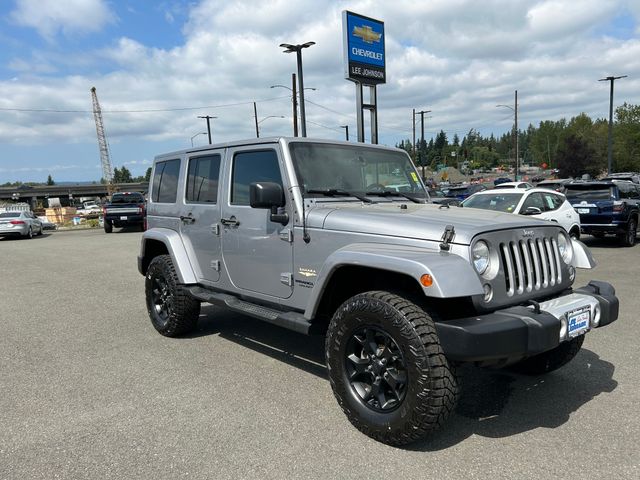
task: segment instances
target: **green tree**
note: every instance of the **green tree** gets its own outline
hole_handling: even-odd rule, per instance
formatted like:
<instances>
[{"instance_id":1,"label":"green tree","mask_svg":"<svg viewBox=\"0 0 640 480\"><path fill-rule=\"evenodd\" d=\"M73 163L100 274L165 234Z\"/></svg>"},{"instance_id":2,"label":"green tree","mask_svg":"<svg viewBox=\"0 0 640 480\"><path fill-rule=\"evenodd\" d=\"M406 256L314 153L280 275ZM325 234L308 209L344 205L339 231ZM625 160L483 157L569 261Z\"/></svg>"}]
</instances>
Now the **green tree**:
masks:
<instances>
[{"instance_id":1,"label":"green tree","mask_svg":"<svg viewBox=\"0 0 640 480\"><path fill-rule=\"evenodd\" d=\"M146 171L144 178L145 183L146 182L149 182L151 178L151 175L152 169L150 166Z\"/></svg>"},{"instance_id":2,"label":"green tree","mask_svg":"<svg viewBox=\"0 0 640 480\"><path fill-rule=\"evenodd\" d=\"M561 177L579 177L584 174L588 174L594 177L600 173L600 170L594 161L595 151L587 140L574 133L571 133L565 137L558 150L557 159Z\"/></svg>"},{"instance_id":3,"label":"green tree","mask_svg":"<svg viewBox=\"0 0 640 480\"><path fill-rule=\"evenodd\" d=\"M53 180L51 175L49 174L47 178L46 185L53 186L51 185L55 185L55 184L54 180Z\"/></svg>"},{"instance_id":4,"label":"green tree","mask_svg":"<svg viewBox=\"0 0 640 480\"><path fill-rule=\"evenodd\" d=\"M123 166L119 169L114 167L113 183L131 183L133 180L130 171L125 167L127 166Z\"/></svg>"},{"instance_id":5,"label":"green tree","mask_svg":"<svg viewBox=\"0 0 640 480\"><path fill-rule=\"evenodd\" d=\"M622 106L618 107L615 112L616 122L614 126L613 137L614 141L613 158L614 171L640 171L640 105L630 105L625 102Z\"/></svg>"}]
</instances>

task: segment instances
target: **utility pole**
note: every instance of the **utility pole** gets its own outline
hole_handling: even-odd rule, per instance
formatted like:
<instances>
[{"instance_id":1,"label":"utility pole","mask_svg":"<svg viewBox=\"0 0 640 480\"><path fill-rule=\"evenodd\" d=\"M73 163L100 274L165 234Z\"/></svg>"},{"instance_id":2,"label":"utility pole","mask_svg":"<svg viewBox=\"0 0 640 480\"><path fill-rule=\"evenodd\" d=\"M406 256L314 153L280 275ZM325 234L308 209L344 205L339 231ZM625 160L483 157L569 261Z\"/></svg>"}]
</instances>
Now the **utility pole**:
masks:
<instances>
[{"instance_id":1,"label":"utility pole","mask_svg":"<svg viewBox=\"0 0 640 480\"><path fill-rule=\"evenodd\" d=\"M255 100L253 103L254 111L255 126L256 134L256 138L259 138L259 130L257 112L257 108Z\"/></svg>"},{"instance_id":2,"label":"utility pole","mask_svg":"<svg viewBox=\"0 0 640 480\"><path fill-rule=\"evenodd\" d=\"M347 125L341 125L340 127L345 129L346 137L346 141L349 141L349 126Z\"/></svg>"},{"instance_id":3,"label":"utility pole","mask_svg":"<svg viewBox=\"0 0 640 480\"><path fill-rule=\"evenodd\" d=\"M423 148L425 142L424 135L424 114L427 113L431 113L431 111L429 110L423 110L419 112L415 112L415 109L414 111L415 113L419 113L420 114L421 122L421 141L418 158L421 160L422 152L422 146ZM420 165L423 162L419 161Z\"/></svg>"},{"instance_id":4,"label":"utility pole","mask_svg":"<svg viewBox=\"0 0 640 480\"><path fill-rule=\"evenodd\" d=\"M515 124L515 176L514 180L518 182L519 168L519 146L518 123L518 93L515 89L515 104L514 108Z\"/></svg>"},{"instance_id":5,"label":"utility pole","mask_svg":"<svg viewBox=\"0 0 640 480\"><path fill-rule=\"evenodd\" d=\"M601 81L610 81L610 98L609 115L608 138L608 174L612 174L612 153L613 139L612 135L613 119L613 102L614 84L615 80L628 77L624 75L622 76L609 76L598 80Z\"/></svg>"},{"instance_id":6,"label":"utility pole","mask_svg":"<svg viewBox=\"0 0 640 480\"><path fill-rule=\"evenodd\" d=\"M218 118L218 117L206 115L207 116L198 116L198 118L202 118L206 119L208 136L208 140L209 144L212 144L211 129L210 124L210 120Z\"/></svg>"},{"instance_id":7,"label":"utility pole","mask_svg":"<svg viewBox=\"0 0 640 480\"><path fill-rule=\"evenodd\" d=\"M412 121L412 131L413 133L412 138L413 152L414 162L417 158L416 141L415 134L416 136L415 125L415 107L412 112L413 112Z\"/></svg>"}]
</instances>

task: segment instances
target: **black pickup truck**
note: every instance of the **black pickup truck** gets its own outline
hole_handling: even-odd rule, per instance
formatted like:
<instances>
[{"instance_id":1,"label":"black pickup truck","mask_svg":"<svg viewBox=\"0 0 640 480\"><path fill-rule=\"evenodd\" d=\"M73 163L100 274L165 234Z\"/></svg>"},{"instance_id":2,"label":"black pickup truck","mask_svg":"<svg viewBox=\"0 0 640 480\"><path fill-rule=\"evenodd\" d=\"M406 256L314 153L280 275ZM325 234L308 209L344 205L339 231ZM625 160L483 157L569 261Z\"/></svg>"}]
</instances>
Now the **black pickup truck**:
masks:
<instances>
[{"instance_id":1,"label":"black pickup truck","mask_svg":"<svg viewBox=\"0 0 640 480\"><path fill-rule=\"evenodd\" d=\"M106 203L103 208L104 230L107 233L111 233L114 226L119 228L126 226L139 226L143 232L146 228L146 207L144 195L138 192L119 192L113 194L110 202Z\"/></svg>"}]
</instances>

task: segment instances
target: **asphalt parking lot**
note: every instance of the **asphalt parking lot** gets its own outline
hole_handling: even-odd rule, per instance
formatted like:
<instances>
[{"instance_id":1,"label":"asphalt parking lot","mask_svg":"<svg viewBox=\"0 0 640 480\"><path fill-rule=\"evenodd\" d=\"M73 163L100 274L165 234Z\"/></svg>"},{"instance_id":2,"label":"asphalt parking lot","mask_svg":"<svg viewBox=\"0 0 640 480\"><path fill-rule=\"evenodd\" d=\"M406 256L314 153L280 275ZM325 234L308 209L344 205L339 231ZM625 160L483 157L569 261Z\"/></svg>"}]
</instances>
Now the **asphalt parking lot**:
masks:
<instances>
[{"instance_id":1,"label":"asphalt parking lot","mask_svg":"<svg viewBox=\"0 0 640 480\"><path fill-rule=\"evenodd\" d=\"M143 278L135 269L141 232L116 230L112 235L96 230L48 233L32 240L0 239L0 479L54 478L273 478L424 478L443 479L640 478L640 373L639 362L640 246L620 248L613 242L584 237L599 264L595 271L579 271L579 285L593 278L613 282L622 304L618 322L588 334L582 351L571 364L545 377L526 377L507 372L467 368L464 373L465 389L456 412L442 431L425 441L400 450L374 442L351 426L334 400L323 363L323 338L305 336L205 305L196 335L178 339L163 338L152 328L144 305Z\"/></svg>"}]
</instances>

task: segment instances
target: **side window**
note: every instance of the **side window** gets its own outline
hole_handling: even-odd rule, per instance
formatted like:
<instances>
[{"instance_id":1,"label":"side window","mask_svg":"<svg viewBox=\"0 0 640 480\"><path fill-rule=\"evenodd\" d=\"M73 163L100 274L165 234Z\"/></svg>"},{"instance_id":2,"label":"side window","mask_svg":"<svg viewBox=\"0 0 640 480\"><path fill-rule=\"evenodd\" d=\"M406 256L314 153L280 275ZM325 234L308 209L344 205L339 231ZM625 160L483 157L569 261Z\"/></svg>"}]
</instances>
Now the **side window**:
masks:
<instances>
[{"instance_id":1,"label":"side window","mask_svg":"<svg viewBox=\"0 0 640 480\"><path fill-rule=\"evenodd\" d=\"M198 203L216 203L217 201L219 175L221 159L220 155L216 154L191 158L189 162L186 190L186 201Z\"/></svg>"},{"instance_id":2,"label":"side window","mask_svg":"<svg viewBox=\"0 0 640 480\"><path fill-rule=\"evenodd\" d=\"M278 183L282 186L282 181L276 152L273 150L266 150L262 151L253 151L237 153L234 157L233 164L231 195L231 205L249 205L249 185L254 182L265 181Z\"/></svg>"},{"instance_id":3,"label":"side window","mask_svg":"<svg viewBox=\"0 0 640 480\"><path fill-rule=\"evenodd\" d=\"M537 193L533 193L528 196L524 202L521 208L521 213L525 212L529 207L534 207L539 208L543 213L545 210L545 206L541 194Z\"/></svg>"},{"instance_id":4,"label":"side window","mask_svg":"<svg viewBox=\"0 0 640 480\"><path fill-rule=\"evenodd\" d=\"M180 166L180 160L176 159L157 163L152 182L152 198L153 202L164 203L173 203L176 201L177 193L178 178Z\"/></svg>"}]
</instances>

